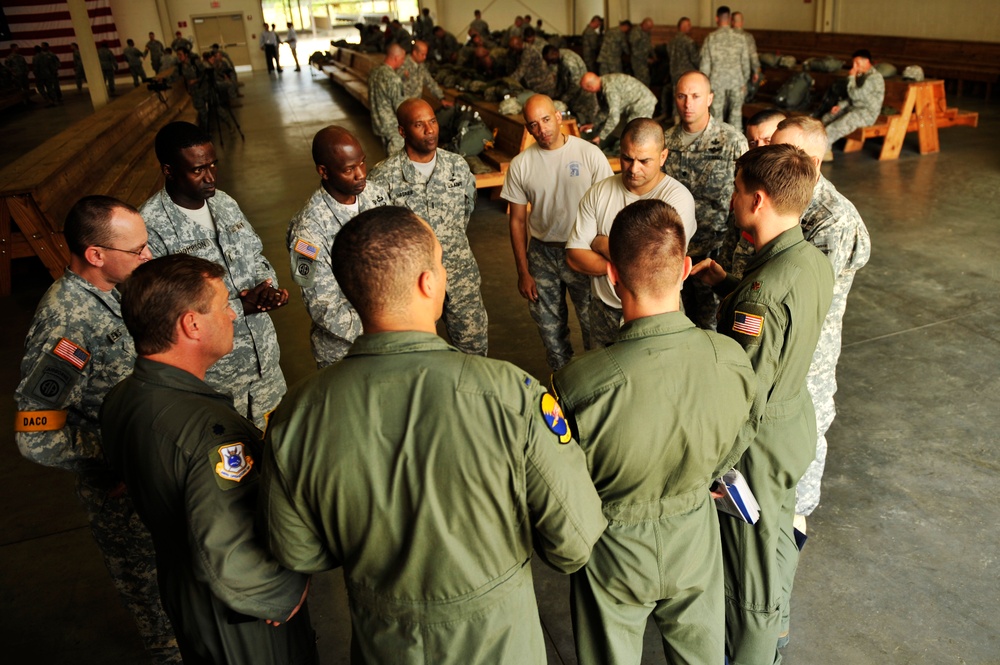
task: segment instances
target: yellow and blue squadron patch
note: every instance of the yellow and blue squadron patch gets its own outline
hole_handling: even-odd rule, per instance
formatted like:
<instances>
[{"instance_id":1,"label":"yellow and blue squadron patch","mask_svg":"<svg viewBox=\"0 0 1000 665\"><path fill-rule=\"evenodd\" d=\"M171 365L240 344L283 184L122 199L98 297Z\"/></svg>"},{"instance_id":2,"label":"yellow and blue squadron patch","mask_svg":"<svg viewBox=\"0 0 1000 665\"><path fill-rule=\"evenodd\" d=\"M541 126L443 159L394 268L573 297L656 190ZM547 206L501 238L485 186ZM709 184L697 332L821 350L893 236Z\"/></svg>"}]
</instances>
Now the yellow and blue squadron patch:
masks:
<instances>
[{"instance_id":1,"label":"yellow and blue squadron patch","mask_svg":"<svg viewBox=\"0 0 1000 665\"><path fill-rule=\"evenodd\" d=\"M542 414L548 428L557 436L560 443L564 444L569 443L572 439L572 435L569 424L558 403L554 397L549 393L545 393L541 398L540 405Z\"/></svg>"},{"instance_id":2,"label":"yellow and blue squadron patch","mask_svg":"<svg viewBox=\"0 0 1000 665\"><path fill-rule=\"evenodd\" d=\"M216 452L221 460L215 465L215 473L222 479L238 483L251 471L254 462L252 458L247 452L243 443L230 443L218 447Z\"/></svg>"}]
</instances>

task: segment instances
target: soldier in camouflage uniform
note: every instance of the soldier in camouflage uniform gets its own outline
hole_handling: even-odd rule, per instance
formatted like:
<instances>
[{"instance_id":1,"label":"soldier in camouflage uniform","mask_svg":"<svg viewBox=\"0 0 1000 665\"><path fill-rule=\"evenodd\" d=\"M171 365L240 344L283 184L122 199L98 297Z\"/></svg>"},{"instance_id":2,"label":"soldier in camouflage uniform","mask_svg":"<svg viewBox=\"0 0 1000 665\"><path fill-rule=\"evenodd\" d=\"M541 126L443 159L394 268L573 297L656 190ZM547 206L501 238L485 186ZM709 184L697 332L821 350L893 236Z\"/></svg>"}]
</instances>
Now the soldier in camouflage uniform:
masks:
<instances>
[{"instance_id":1,"label":"soldier in camouflage uniform","mask_svg":"<svg viewBox=\"0 0 1000 665\"><path fill-rule=\"evenodd\" d=\"M74 73L75 83L79 94L82 93L82 84L86 81L86 77L78 44L74 42L71 44L73 59Z\"/></svg>"},{"instance_id":2,"label":"soldier in camouflage uniform","mask_svg":"<svg viewBox=\"0 0 1000 665\"><path fill-rule=\"evenodd\" d=\"M11 44L9 53L5 59L5 64L12 74L19 88L26 93L29 89L29 75L28 64L24 56L19 53L17 44Z\"/></svg>"},{"instance_id":3,"label":"soldier in camouflage uniform","mask_svg":"<svg viewBox=\"0 0 1000 665\"><path fill-rule=\"evenodd\" d=\"M815 161L818 179L810 202L802 215L800 223L805 239L825 254L832 264L834 275L833 301L824 321L808 373L806 382L816 414L817 442L815 458L797 484L795 514L803 517L796 526L805 533L805 517L811 514L819 504L820 487L827 451L826 433L835 418L836 368L841 349L842 326L848 295L856 272L869 261L871 249L869 233L855 206L841 194L819 171L819 165L827 148L827 137L820 121L807 117L795 117L781 122L772 137L772 143L790 143L804 150ZM740 278L755 254L753 245L742 237L734 255L731 274ZM788 603L783 610L783 633L787 635L789 624ZM794 561L787 575L786 583L790 591L795 568Z\"/></svg>"},{"instance_id":4,"label":"soldier in camouflage uniform","mask_svg":"<svg viewBox=\"0 0 1000 665\"><path fill-rule=\"evenodd\" d=\"M684 73L698 69L700 59L698 46L689 35L691 28L691 22L689 18L683 16L678 23L678 31L668 44L667 48L670 65L671 82L674 87Z\"/></svg>"},{"instance_id":5,"label":"soldier in camouflage uniform","mask_svg":"<svg viewBox=\"0 0 1000 665\"><path fill-rule=\"evenodd\" d=\"M587 67L587 71L597 72L597 56L600 50L602 18L595 15L584 29L581 39L582 43L582 55Z\"/></svg>"},{"instance_id":6,"label":"soldier in camouflage uniform","mask_svg":"<svg viewBox=\"0 0 1000 665\"><path fill-rule=\"evenodd\" d=\"M528 302L530 312L539 329L550 368L555 371L567 364L573 356L566 299L567 291L572 300L579 320L585 349L591 349L589 314L591 299L590 281L587 275L571 270L566 263L565 243L573 229L579 201L592 185L614 175L606 157L597 147L579 138L561 133L562 119L549 97L538 95L528 98L523 110L526 128L537 142L513 158L500 196L510 202L510 234L518 276L518 291Z\"/></svg>"},{"instance_id":7,"label":"soldier in camouflage uniform","mask_svg":"<svg viewBox=\"0 0 1000 665\"><path fill-rule=\"evenodd\" d=\"M370 71L368 79L369 104L371 110L373 131L381 140L387 155L395 154L403 149L403 140L399 133L396 118L396 109L405 98L402 81L397 73L404 61L406 54L402 47L396 44L388 46L385 61Z\"/></svg>"},{"instance_id":8,"label":"soldier in camouflage uniform","mask_svg":"<svg viewBox=\"0 0 1000 665\"><path fill-rule=\"evenodd\" d=\"M556 91L555 69L550 67L539 50L525 46L521 37L514 37L509 40L508 56L516 58L517 64L510 78L523 83L526 89L545 95L554 95Z\"/></svg>"},{"instance_id":9,"label":"soldier in camouflage uniform","mask_svg":"<svg viewBox=\"0 0 1000 665\"><path fill-rule=\"evenodd\" d=\"M371 208L387 204L387 194L381 186L367 182L366 155L355 137L342 127L330 126L318 131L313 140L312 153L322 184L290 222L287 236L293 280L301 287L302 297L312 321L310 336L312 352L319 368L333 364L345 355L356 337L361 334L361 322L356 312L344 296L334 276L330 249L340 228L357 214Z\"/></svg>"},{"instance_id":10,"label":"soldier in camouflage uniform","mask_svg":"<svg viewBox=\"0 0 1000 665\"><path fill-rule=\"evenodd\" d=\"M470 23L470 29L475 31L484 39L488 39L490 35L489 26L487 22L481 18L481 11L477 9L474 12L475 19Z\"/></svg>"},{"instance_id":11,"label":"soldier in camouflage uniform","mask_svg":"<svg viewBox=\"0 0 1000 665\"><path fill-rule=\"evenodd\" d=\"M58 79L60 62L57 56L50 51L48 42L42 42L41 46L36 48L36 53L32 62L32 66L40 94L51 104L62 103L62 94Z\"/></svg>"},{"instance_id":12,"label":"soldier in camouflage uniform","mask_svg":"<svg viewBox=\"0 0 1000 665\"><path fill-rule=\"evenodd\" d=\"M555 97L565 103L570 111L577 119L580 125L596 123L600 109L596 94L582 89L580 83L583 77L587 72L586 65L581 56L568 48L560 49L550 44L543 49L543 58L548 64L557 66L556 79L556 92Z\"/></svg>"},{"instance_id":13,"label":"soldier in camouflage uniform","mask_svg":"<svg viewBox=\"0 0 1000 665\"><path fill-rule=\"evenodd\" d=\"M675 96L681 122L665 132L665 142L669 152L665 166L666 173L681 182L694 194L697 213L698 231L690 241L688 251L695 264L707 257L717 258L728 228L727 221L734 180L733 164L747 149L747 140L737 130L708 114L713 97L707 77L699 72L690 72L678 81ZM696 281L688 280L682 293L686 315L702 329L715 330L719 301L711 289ZM693 141L688 140L693 133L697 135Z\"/></svg>"},{"instance_id":14,"label":"soldier in camouflage uniform","mask_svg":"<svg viewBox=\"0 0 1000 665\"><path fill-rule=\"evenodd\" d=\"M226 194L216 189L216 154L209 136L190 123L174 122L163 127L156 135L155 150L165 177L165 187L145 202L140 210L149 231L149 244L154 256L186 252L226 267L224 280L231 295L231 305L236 313L233 350L210 368L205 379L213 388L232 397L235 408L262 429L266 426L266 417L275 407L287 388L279 363L280 352L274 326L266 312L287 304L288 292L278 288L275 271L262 253L262 243L236 202Z\"/></svg>"},{"instance_id":15,"label":"soldier in camouflage uniform","mask_svg":"<svg viewBox=\"0 0 1000 665\"><path fill-rule=\"evenodd\" d=\"M443 100L444 92L431 75L425 63L428 53L428 44L421 40L415 40L411 53L406 55L403 63L396 72L402 83L404 98L422 98L425 89L429 90L431 94L439 100ZM445 105L451 105L448 101Z\"/></svg>"},{"instance_id":16,"label":"soldier in camouflage uniform","mask_svg":"<svg viewBox=\"0 0 1000 665\"><path fill-rule=\"evenodd\" d=\"M138 87L141 81L145 80L145 73L143 65L143 61L142 52L136 48L132 39L127 39L127 47L123 50L123 54L129 67L129 71L133 79L133 83L134 87Z\"/></svg>"},{"instance_id":17,"label":"soldier in camouflage uniform","mask_svg":"<svg viewBox=\"0 0 1000 665\"><path fill-rule=\"evenodd\" d=\"M884 99L885 89L884 80L880 72L872 66L871 55L867 49L860 49L853 54L852 67L848 75L847 90L848 99L839 101L823 119L828 137L828 150L824 157L825 161L833 160L832 146L835 142L859 128L873 125L881 111Z\"/></svg>"},{"instance_id":18,"label":"soldier in camouflage uniform","mask_svg":"<svg viewBox=\"0 0 1000 665\"><path fill-rule=\"evenodd\" d=\"M215 79L214 71L207 71L208 65L202 61L200 57L187 50L183 49L177 52L178 68L179 75L184 79L187 90L191 97L193 106L197 112L199 126L204 131L208 132L209 112L209 103L214 93Z\"/></svg>"},{"instance_id":19,"label":"soldier in camouflage uniform","mask_svg":"<svg viewBox=\"0 0 1000 665\"><path fill-rule=\"evenodd\" d=\"M163 43L157 40L154 33L150 32L148 35L149 39L143 52L143 57L149 55L152 68L155 73L159 72L162 59L164 52L164 47Z\"/></svg>"},{"instance_id":20,"label":"soldier in camouflage uniform","mask_svg":"<svg viewBox=\"0 0 1000 665\"><path fill-rule=\"evenodd\" d=\"M630 21L622 21L616 30L609 30L605 32L597 60L601 75L612 73L621 73L623 69L623 56L628 55L628 33L631 27Z\"/></svg>"},{"instance_id":21,"label":"soldier in camouflage uniform","mask_svg":"<svg viewBox=\"0 0 1000 665\"><path fill-rule=\"evenodd\" d=\"M438 128L433 109L424 100L405 100L397 110L398 125L405 138L405 148L379 164L372 170L370 182L380 185L388 192L388 204L407 207L429 224L443 247L443 261L448 273L448 285L443 318L445 327L453 345L466 353L486 355L488 348L487 314L480 291L480 272L470 246L466 231L476 198L475 179L464 159L458 155L438 148Z\"/></svg>"},{"instance_id":22,"label":"soldier in camouflage uniform","mask_svg":"<svg viewBox=\"0 0 1000 665\"><path fill-rule=\"evenodd\" d=\"M647 17L642 22L638 28L631 29L628 34L629 42L629 50L631 58L632 74L635 78L648 87L651 83L649 69L649 61L653 51L650 34L654 24L652 19Z\"/></svg>"},{"instance_id":23,"label":"soldier in camouflage uniform","mask_svg":"<svg viewBox=\"0 0 1000 665\"><path fill-rule=\"evenodd\" d=\"M599 144L607 139L622 120L627 123L636 118L651 118L656 106L656 98L649 88L633 77L625 74L612 74L599 77L589 71L581 80L581 89L597 94L599 101L602 97L607 110L606 120L598 135L592 142ZM590 129L585 125L581 130Z\"/></svg>"},{"instance_id":24,"label":"soldier in camouflage uniform","mask_svg":"<svg viewBox=\"0 0 1000 665\"><path fill-rule=\"evenodd\" d=\"M120 296L116 288L138 265L151 258L144 224L135 209L111 198L94 196L80 200L69 213L64 232L70 252L70 266L42 297L25 342L25 354L21 364L21 381L15 394L18 411L15 423L15 437L21 454L36 463L77 473L77 493L86 510L93 535L124 604L133 615L147 649L157 663L180 663L181 659L170 623L162 608L157 587L155 553L151 536L136 514L129 494L105 463L99 427L99 409L107 392L131 372L136 356L132 340L121 319Z\"/></svg>"},{"instance_id":25,"label":"soldier in camouflage uniform","mask_svg":"<svg viewBox=\"0 0 1000 665\"><path fill-rule=\"evenodd\" d=\"M115 76L118 69L118 65L116 57L109 47L108 42L105 41L100 43L97 53L104 79L109 95L114 96L116 92L115 81Z\"/></svg>"},{"instance_id":26,"label":"soldier in camouflage uniform","mask_svg":"<svg viewBox=\"0 0 1000 665\"><path fill-rule=\"evenodd\" d=\"M734 12L732 15L732 25L733 31L743 36L747 43L751 66L751 81L755 83L760 79L761 67L755 40L752 34L743 29L744 17L741 12Z\"/></svg>"},{"instance_id":27,"label":"soldier in camouflage uniform","mask_svg":"<svg viewBox=\"0 0 1000 665\"><path fill-rule=\"evenodd\" d=\"M714 95L714 101L712 105L712 116L718 120L727 122L738 129L742 129L742 107L746 93L746 84L751 76L751 66L749 48L746 39L730 27L730 15L728 6L720 6L717 11L717 20L718 28L706 37L700 56L700 70L709 77Z\"/></svg>"}]
</instances>

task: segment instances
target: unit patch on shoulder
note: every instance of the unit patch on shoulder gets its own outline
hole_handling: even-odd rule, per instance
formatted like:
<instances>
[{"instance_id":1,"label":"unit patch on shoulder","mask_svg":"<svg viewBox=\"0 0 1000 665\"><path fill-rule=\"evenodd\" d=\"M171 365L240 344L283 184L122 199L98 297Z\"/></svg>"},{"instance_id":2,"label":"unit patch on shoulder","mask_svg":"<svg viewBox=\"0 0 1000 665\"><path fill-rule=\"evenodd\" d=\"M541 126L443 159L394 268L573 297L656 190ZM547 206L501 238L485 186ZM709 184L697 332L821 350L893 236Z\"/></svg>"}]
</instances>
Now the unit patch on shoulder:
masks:
<instances>
[{"instance_id":1,"label":"unit patch on shoulder","mask_svg":"<svg viewBox=\"0 0 1000 665\"><path fill-rule=\"evenodd\" d=\"M84 368L90 357L90 353L81 347L66 338L61 338L54 347L53 352L54 355L68 362L75 367L80 370Z\"/></svg>"},{"instance_id":2,"label":"unit patch on shoulder","mask_svg":"<svg viewBox=\"0 0 1000 665\"><path fill-rule=\"evenodd\" d=\"M320 247L298 237L293 250L297 253L311 260L316 260Z\"/></svg>"},{"instance_id":3,"label":"unit patch on shoulder","mask_svg":"<svg viewBox=\"0 0 1000 665\"><path fill-rule=\"evenodd\" d=\"M546 393L541 398L540 405L542 414L547 426L558 438L560 443L565 444L570 442L572 438L572 434L568 423L556 399L550 393Z\"/></svg>"},{"instance_id":4,"label":"unit patch on shoulder","mask_svg":"<svg viewBox=\"0 0 1000 665\"><path fill-rule=\"evenodd\" d=\"M244 443L230 443L218 447L216 451L220 460L215 466L215 473L222 479L239 483L250 471L254 462L252 458L246 451Z\"/></svg>"},{"instance_id":5,"label":"unit patch on shoulder","mask_svg":"<svg viewBox=\"0 0 1000 665\"><path fill-rule=\"evenodd\" d=\"M754 337L757 337L761 335L764 320L763 316L749 313L737 310L734 316L734 320L732 330L736 332Z\"/></svg>"}]
</instances>

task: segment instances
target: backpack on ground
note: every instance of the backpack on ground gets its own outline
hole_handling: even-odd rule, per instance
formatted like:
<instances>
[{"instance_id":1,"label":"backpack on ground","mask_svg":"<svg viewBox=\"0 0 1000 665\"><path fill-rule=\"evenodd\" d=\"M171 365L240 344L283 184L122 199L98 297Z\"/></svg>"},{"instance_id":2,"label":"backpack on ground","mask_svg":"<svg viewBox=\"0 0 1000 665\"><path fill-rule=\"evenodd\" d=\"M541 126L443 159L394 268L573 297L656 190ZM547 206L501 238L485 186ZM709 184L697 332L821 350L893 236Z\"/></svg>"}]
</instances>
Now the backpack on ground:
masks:
<instances>
[{"instance_id":1,"label":"backpack on ground","mask_svg":"<svg viewBox=\"0 0 1000 665\"><path fill-rule=\"evenodd\" d=\"M779 107L788 110L804 110L810 102L810 94L813 83L812 77L804 72L799 72L788 79L778 90L775 96L775 104Z\"/></svg>"}]
</instances>

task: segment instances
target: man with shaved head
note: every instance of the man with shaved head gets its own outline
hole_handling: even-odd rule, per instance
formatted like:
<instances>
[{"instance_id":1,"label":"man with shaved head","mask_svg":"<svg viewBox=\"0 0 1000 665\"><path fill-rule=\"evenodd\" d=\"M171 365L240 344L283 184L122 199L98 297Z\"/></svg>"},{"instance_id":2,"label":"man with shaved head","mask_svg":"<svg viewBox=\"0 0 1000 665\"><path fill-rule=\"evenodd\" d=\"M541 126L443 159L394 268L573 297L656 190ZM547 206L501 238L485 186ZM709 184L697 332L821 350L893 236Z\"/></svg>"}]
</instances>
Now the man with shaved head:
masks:
<instances>
[{"instance_id":1,"label":"man with shaved head","mask_svg":"<svg viewBox=\"0 0 1000 665\"><path fill-rule=\"evenodd\" d=\"M567 291L577 312L585 349L591 348L589 310L591 299L589 278L567 267L565 245L573 228L578 204L591 185L614 175L605 155L593 144L562 132L562 117L548 96L536 95L527 100L523 109L525 126L537 142L513 158L500 196L510 202L510 235L518 276L518 289L522 297L528 300L529 310L539 329L550 368L554 371L567 364L574 354L569 333L569 316L566 298Z\"/></svg>"},{"instance_id":2,"label":"man with shaved head","mask_svg":"<svg viewBox=\"0 0 1000 665\"><path fill-rule=\"evenodd\" d=\"M397 130L396 110L405 97L403 84L397 72L405 60L406 52L400 45L394 43L389 45L384 62L370 71L368 79L369 105L371 110L373 132L381 139L387 155L391 155L403 149L403 141Z\"/></svg>"},{"instance_id":3,"label":"man with shaved head","mask_svg":"<svg viewBox=\"0 0 1000 665\"><path fill-rule=\"evenodd\" d=\"M595 144L599 144L610 136L622 120L627 123L637 118L650 118L655 110L656 98L648 87L632 76L617 73L600 76L588 71L581 80L582 89L596 94L607 110L607 118L598 135L592 140ZM593 125L584 125L581 130L590 129Z\"/></svg>"},{"instance_id":4,"label":"man with shaved head","mask_svg":"<svg viewBox=\"0 0 1000 665\"><path fill-rule=\"evenodd\" d=\"M425 90L429 91L434 97L442 101L443 106L452 106L453 102L449 100L444 100L444 92L431 75L425 63L428 55L428 43L419 39L413 42L412 52L406 56L397 73L402 82L404 98L421 99Z\"/></svg>"},{"instance_id":5,"label":"man with shaved head","mask_svg":"<svg viewBox=\"0 0 1000 665\"><path fill-rule=\"evenodd\" d=\"M820 163L828 146L826 133L821 121L810 117L798 116L780 122L771 138L774 145L787 143L803 149L813 161L816 168L816 180L811 201L801 216L800 225L806 240L825 254L832 264L835 278L832 304L827 312L807 376L807 385L816 414L817 428L816 456L797 485L795 510L797 530L805 534L805 517L811 514L819 504L820 487L827 451L826 433L835 417L836 368L841 349L843 319L848 295L856 272L868 262L871 250L869 233L857 209L819 171ZM741 277L756 254L752 242L743 237L738 247L730 274ZM788 633L788 607L786 603L783 618L783 637ZM790 592L796 557L785 580Z\"/></svg>"},{"instance_id":6,"label":"man with shaved head","mask_svg":"<svg viewBox=\"0 0 1000 665\"><path fill-rule=\"evenodd\" d=\"M690 242L688 253L696 263L707 257L717 258L726 236L729 204L733 189L733 164L747 149L747 141L737 129L708 113L714 98L708 76L693 70L680 77L674 92L676 106L681 122L665 132L666 147L669 151L665 166L666 172L685 185L695 196L698 230ZM719 301L712 290L695 281L686 285L683 293L685 312L700 328L714 330Z\"/></svg>"},{"instance_id":7,"label":"man with shaved head","mask_svg":"<svg viewBox=\"0 0 1000 665\"><path fill-rule=\"evenodd\" d=\"M361 212L387 203L387 194L381 186L367 182L366 155L356 138L341 126L327 126L315 135L312 146L312 156L321 180L320 186L290 222L287 237L293 279L300 287L304 303L312 321L310 337L312 352L317 364L321 368L340 360L347 352L355 338L361 333L361 320L344 295L334 276L330 250L337 234L344 224Z\"/></svg>"},{"instance_id":8,"label":"man with shaved head","mask_svg":"<svg viewBox=\"0 0 1000 665\"><path fill-rule=\"evenodd\" d=\"M439 128L433 109L423 100L407 99L398 107L397 114L398 133L404 140L404 150L393 154L373 169L370 180L386 188L389 204L407 207L429 223L442 245L449 281L444 307L444 324L452 344L463 352L486 355L488 348L487 315L480 291L481 280L478 265L470 247L466 231L476 198L475 179L462 156L438 148Z\"/></svg>"},{"instance_id":9,"label":"man with shaved head","mask_svg":"<svg viewBox=\"0 0 1000 665\"><path fill-rule=\"evenodd\" d=\"M590 311L592 346L597 347L611 345L617 337L622 320L622 303L608 277L607 268L609 259L608 236L617 214L627 205L641 199L658 199L670 204L677 212L685 229L685 247L697 228L694 198L685 186L660 170L667 157L661 125L648 118L640 118L629 123L622 135L620 157L622 171L593 185L580 202L574 227L566 246L566 261L573 270L590 276L593 295Z\"/></svg>"}]
</instances>

